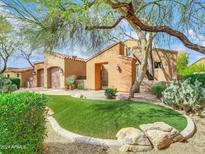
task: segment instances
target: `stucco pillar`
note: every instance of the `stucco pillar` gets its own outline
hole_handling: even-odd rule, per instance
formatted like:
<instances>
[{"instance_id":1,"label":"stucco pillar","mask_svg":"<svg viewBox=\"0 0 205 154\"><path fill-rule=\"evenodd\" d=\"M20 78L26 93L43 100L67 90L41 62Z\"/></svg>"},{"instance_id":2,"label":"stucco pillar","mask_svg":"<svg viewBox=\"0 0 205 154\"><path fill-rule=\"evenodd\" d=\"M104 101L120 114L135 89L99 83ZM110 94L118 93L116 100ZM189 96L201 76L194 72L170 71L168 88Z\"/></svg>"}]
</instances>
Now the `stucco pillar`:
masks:
<instances>
[{"instance_id":1,"label":"stucco pillar","mask_svg":"<svg viewBox=\"0 0 205 154\"><path fill-rule=\"evenodd\" d=\"M48 68L47 67L48 63L47 58L44 54L44 60L45 58L44 63L44 88L48 88Z\"/></svg>"}]
</instances>

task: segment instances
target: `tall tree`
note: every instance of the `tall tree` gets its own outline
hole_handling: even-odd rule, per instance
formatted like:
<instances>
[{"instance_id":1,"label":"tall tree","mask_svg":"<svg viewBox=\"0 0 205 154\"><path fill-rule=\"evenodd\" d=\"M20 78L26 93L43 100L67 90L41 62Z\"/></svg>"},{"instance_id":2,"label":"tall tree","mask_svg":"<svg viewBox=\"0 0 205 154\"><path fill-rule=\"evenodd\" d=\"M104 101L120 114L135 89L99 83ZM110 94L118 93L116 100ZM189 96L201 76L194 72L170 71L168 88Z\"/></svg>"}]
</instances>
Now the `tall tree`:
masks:
<instances>
[{"instance_id":1,"label":"tall tree","mask_svg":"<svg viewBox=\"0 0 205 154\"><path fill-rule=\"evenodd\" d=\"M189 60L188 54L184 52L180 52L177 57L177 61L176 59L177 65L177 74L180 75L181 75L184 70L187 69L188 65L188 58Z\"/></svg>"},{"instance_id":2,"label":"tall tree","mask_svg":"<svg viewBox=\"0 0 205 154\"><path fill-rule=\"evenodd\" d=\"M145 67L147 67L147 55L150 55L148 51L149 46L149 41L144 37L146 32L157 33L158 38L161 39L165 36L171 36L180 40L186 47L205 54L205 47L195 43L188 39L187 35L189 29L196 29L196 33L202 33L205 25L204 18L205 20L205 5L202 0L195 1L185 0L181 1L181 0L170 1L164 0L153 0L151 1L145 0L81 0L77 1L73 0L49 0L45 1L41 0L24 0L27 2L34 2L42 7L41 11L49 16L54 17L54 32L65 30L68 35L70 40L75 40L80 39L79 43L86 44L93 42L98 44L102 43L96 39L98 35L107 32L111 33L116 32L117 27L124 21L126 21L138 35L141 40L141 47L144 58L140 66L140 70L139 75L131 88L130 97L133 97L134 90L137 89L132 87L138 87L138 81L144 78ZM15 0L14 5L3 0L2 1L9 7L15 11L19 18L24 19L30 23L34 23L45 29L40 18L35 17L26 7L25 5L18 5L17 8L15 3L21 3L20 0ZM55 37L56 40L62 40L60 34L59 37ZM91 39L85 39L89 35Z\"/></svg>"},{"instance_id":3,"label":"tall tree","mask_svg":"<svg viewBox=\"0 0 205 154\"><path fill-rule=\"evenodd\" d=\"M4 36L0 36L0 59L2 64L0 68L0 74L4 72L6 70L8 61L11 55L14 53L15 49L13 45L13 42L12 41L7 38L9 37Z\"/></svg>"},{"instance_id":4,"label":"tall tree","mask_svg":"<svg viewBox=\"0 0 205 154\"><path fill-rule=\"evenodd\" d=\"M12 29L10 24L4 17L0 16L0 22L1 20L0 25L0 59L1 63L0 70L0 74L4 72L6 70L7 66L8 60L14 51L14 45L13 47L14 43L13 43L10 38L10 34Z\"/></svg>"}]
</instances>

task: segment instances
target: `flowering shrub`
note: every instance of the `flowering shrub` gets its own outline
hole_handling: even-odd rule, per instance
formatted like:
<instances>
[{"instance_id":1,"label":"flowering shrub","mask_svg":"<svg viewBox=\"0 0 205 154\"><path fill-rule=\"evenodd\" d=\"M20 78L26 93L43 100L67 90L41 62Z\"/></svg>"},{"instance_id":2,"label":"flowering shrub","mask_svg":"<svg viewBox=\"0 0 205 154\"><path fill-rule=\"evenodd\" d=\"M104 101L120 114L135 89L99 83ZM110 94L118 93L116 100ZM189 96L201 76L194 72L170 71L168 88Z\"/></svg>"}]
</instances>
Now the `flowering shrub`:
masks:
<instances>
[{"instance_id":1,"label":"flowering shrub","mask_svg":"<svg viewBox=\"0 0 205 154\"><path fill-rule=\"evenodd\" d=\"M185 110L186 113L197 113L200 115L202 114L205 107L205 88L203 88L202 83L197 80L196 80L193 85L190 80L191 79L188 79L184 81L173 81L165 90L162 94L163 95L162 99L163 103L164 103L177 109L181 109Z\"/></svg>"}]
</instances>

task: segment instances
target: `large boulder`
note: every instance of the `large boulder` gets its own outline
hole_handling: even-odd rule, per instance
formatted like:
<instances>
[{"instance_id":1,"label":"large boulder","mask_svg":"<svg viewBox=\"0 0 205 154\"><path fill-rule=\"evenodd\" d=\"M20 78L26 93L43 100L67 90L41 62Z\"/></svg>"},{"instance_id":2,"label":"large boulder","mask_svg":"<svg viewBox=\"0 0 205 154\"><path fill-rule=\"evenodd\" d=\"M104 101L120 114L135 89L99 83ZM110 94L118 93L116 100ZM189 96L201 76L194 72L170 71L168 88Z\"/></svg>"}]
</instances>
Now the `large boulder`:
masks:
<instances>
[{"instance_id":1,"label":"large boulder","mask_svg":"<svg viewBox=\"0 0 205 154\"><path fill-rule=\"evenodd\" d=\"M147 146L137 145L133 145L125 144L127 145L123 145L122 148L121 146L119 150L122 152L137 152L148 151L152 150L152 146Z\"/></svg>"},{"instance_id":2,"label":"large boulder","mask_svg":"<svg viewBox=\"0 0 205 154\"><path fill-rule=\"evenodd\" d=\"M172 127L167 124L163 122L154 122L156 123L144 124L140 125L140 129L145 132L148 130L160 130L165 132L169 132L173 130L173 127Z\"/></svg>"},{"instance_id":3,"label":"large boulder","mask_svg":"<svg viewBox=\"0 0 205 154\"><path fill-rule=\"evenodd\" d=\"M163 122L157 122L150 124L146 124L140 125L140 128L143 132L144 130L145 135L148 137L155 149L163 149L169 147L170 145L171 144L175 142L182 141L184 139L182 135L174 128L167 124Z\"/></svg>"},{"instance_id":4,"label":"large boulder","mask_svg":"<svg viewBox=\"0 0 205 154\"><path fill-rule=\"evenodd\" d=\"M150 142L143 132L138 129L130 127L126 128L122 128L121 130L119 130L116 136L119 141L124 145L128 144L135 145L150 146L151 146L151 143Z\"/></svg>"}]
</instances>

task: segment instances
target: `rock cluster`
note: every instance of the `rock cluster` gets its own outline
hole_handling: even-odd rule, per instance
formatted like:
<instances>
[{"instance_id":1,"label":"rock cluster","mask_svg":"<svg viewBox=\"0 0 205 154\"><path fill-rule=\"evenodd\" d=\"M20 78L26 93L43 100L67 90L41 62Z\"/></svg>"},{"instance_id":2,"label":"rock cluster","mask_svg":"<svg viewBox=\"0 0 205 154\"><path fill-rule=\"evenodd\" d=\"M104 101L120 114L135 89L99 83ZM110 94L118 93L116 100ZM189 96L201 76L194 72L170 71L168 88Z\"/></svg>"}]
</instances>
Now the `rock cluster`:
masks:
<instances>
[{"instance_id":1,"label":"rock cluster","mask_svg":"<svg viewBox=\"0 0 205 154\"><path fill-rule=\"evenodd\" d=\"M140 125L140 130L135 128L130 127L128 128L123 128L118 132L116 136L119 141L120 141L122 145L120 149L120 151L125 152L133 152L148 151L154 149L152 148L159 150L169 147L172 143L177 142L183 141L184 137L174 128L167 124L163 122L157 122L150 124L146 124Z\"/></svg>"},{"instance_id":2,"label":"rock cluster","mask_svg":"<svg viewBox=\"0 0 205 154\"><path fill-rule=\"evenodd\" d=\"M119 141L121 142L122 146L120 149L120 151L127 152L129 151L134 152L143 151L147 151L152 149L152 146L150 142L143 132L138 129L130 127L128 128L124 128L119 131L116 136Z\"/></svg>"},{"instance_id":3,"label":"rock cluster","mask_svg":"<svg viewBox=\"0 0 205 154\"><path fill-rule=\"evenodd\" d=\"M74 94L73 97L79 98L86 99L86 96L82 94Z\"/></svg>"}]
</instances>

